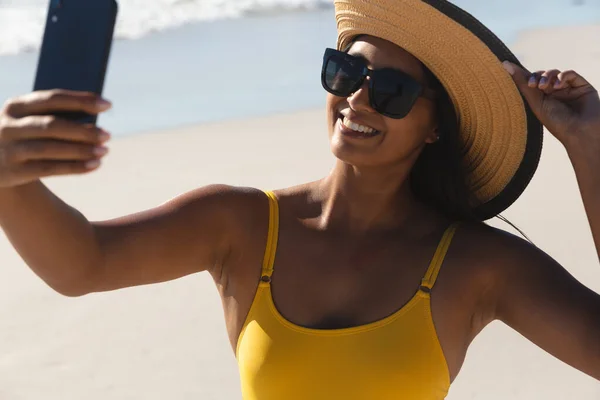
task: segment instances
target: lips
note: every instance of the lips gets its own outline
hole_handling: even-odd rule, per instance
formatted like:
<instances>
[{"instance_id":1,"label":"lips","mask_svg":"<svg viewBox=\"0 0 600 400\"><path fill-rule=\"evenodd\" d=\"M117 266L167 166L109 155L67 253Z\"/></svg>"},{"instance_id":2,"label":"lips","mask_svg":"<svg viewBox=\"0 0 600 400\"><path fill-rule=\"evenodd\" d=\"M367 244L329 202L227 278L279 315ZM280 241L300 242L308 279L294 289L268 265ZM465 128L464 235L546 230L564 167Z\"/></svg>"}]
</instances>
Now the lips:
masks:
<instances>
[{"instance_id":1,"label":"lips","mask_svg":"<svg viewBox=\"0 0 600 400\"><path fill-rule=\"evenodd\" d=\"M371 127L353 121L347 117L340 115L338 119L340 130L343 135L355 138L370 138L376 136L380 134L380 132Z\"/></svg>"}]
</instances>

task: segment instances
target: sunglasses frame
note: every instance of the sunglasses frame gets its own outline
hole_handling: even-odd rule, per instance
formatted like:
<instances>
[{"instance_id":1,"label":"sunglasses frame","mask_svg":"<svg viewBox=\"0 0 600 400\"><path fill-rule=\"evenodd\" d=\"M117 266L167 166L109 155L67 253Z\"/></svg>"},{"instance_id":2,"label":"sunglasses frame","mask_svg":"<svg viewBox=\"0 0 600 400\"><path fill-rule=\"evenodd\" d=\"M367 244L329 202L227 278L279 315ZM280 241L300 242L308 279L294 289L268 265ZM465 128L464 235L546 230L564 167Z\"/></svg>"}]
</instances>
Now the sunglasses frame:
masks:
<instances>
[{"instance_id":1,"label":"sunglasses frame","mask_svg":"<svg viewBox=\"0 0 600 400\"><path fill-rule=\"evenodd\" d=\"M327 48L324 55L321 76L321 82L324 89L328 92L339 97L349 97L363 86L368 76L370 106L379 113L387 117L395 119L401 119L406 117L410 112L419 97L423 97L433 101L437 98L436 93L432 90L426 87L411 76L404 72L396 69L387 68L375 70L368 68L364 60L335 49ZM408 103L410 105L401 113L391 113L381 109L375 102L375 95L376 90L374 86L378 75L391 72L400 76L417 89L412 93ZM327 67L330 60L335 57L337 57L354 65L359 65L362 69L360 78L353 86L349 93L336 91L329 87L327 83Z\"/></svg>"}]
</instances>

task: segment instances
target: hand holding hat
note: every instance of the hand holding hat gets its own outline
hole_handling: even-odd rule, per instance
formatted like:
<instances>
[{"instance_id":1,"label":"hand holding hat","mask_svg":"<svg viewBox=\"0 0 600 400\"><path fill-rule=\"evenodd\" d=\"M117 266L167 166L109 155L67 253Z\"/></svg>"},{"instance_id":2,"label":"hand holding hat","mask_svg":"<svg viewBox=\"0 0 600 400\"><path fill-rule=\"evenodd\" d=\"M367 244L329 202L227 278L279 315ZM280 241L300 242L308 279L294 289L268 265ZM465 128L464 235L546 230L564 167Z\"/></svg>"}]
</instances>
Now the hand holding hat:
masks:
<instances>
[{"instance_id":1,"label":"hand holding hat","mask_svg":"<svg viewBox=\"0 0 600 400\"><path fill-rule=\"evenodd\" d=\"M565 147L569 147L570 143L577 142L580 146L589 144L593 141L600 144L600 98L596 89L580 75L576 72L571 70L562 72L558 70L538 71L533 74L514 64L506 61L503 65L512 76L514 81L535 114L540 121Z\"/></svg>"}]
</instances>

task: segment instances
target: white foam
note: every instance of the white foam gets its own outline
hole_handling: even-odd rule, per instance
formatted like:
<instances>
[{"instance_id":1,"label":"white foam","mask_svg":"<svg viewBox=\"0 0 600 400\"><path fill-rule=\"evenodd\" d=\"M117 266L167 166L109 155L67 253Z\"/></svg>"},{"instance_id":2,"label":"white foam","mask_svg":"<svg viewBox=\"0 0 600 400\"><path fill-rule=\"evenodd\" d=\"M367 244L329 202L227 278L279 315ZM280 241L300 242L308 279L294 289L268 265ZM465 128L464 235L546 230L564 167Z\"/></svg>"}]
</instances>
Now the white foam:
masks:
<instances>
[{"instance_id":1,"label":"white foam","mask_svg":"<svg viewBox=\"0 0 600 400\"><path fill-rule=\"evenodd\" d=\"M119 39L136 39L150 33L174 28L190 22L228 18L237 18L252 14L268 14L333 7L333 0L118 0L120 11L115 35ZM600 19L600 0L527 0L527 10L536 10L533 14L526 12L515 12L523 7L523 0L505 0L498 2L475 0L452 0L455 4L469 11L500 33L516 33L518 30L546 26L581 23L597 23ZM0 55L13 54L38 48L41 40L49 0L0 0ZM66 1L86 1L84 0L62 0Z\"/></svg>"},{"instance_id":2,"label":"white foam","mask_svg":"<svg viewBox=\"0 0 600 400\"><path fill-rule=\"evenodd\" d=\"M139 38L149 33L173 28L191 22L228 18L238 18L250 14L276 13L286 11L306 10L332 6L332 0L120 0L119 5L119 16L115 34L118 39L134 39ZM37 49L41 41L48 4L48 0L0 0L0 55L12 54ZM81 0L64 0L68 1L83 1Z\"/></svg>"}]
</instances>

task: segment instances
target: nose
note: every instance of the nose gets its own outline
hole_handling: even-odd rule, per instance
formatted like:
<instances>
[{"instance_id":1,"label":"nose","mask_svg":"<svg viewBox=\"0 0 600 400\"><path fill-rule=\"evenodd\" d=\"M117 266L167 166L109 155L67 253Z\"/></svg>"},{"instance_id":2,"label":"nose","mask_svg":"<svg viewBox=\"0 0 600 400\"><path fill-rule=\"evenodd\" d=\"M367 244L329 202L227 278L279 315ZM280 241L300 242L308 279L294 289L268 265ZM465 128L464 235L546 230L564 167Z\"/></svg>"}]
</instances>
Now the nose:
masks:
<instances>
[{"instance_id":1,"label":"nose","mask_svg":"<svg viewBox=\"0 0 600 400\"><path fill-rule=\"evenodd\" d=\"M347 100L350 107L353 111L359 112L359 111L372 113L376 111L371 107L369 96L369 81L370 77L367 77L360 88L355 92L350 95Z\"/></svg>"}]
</instances>

